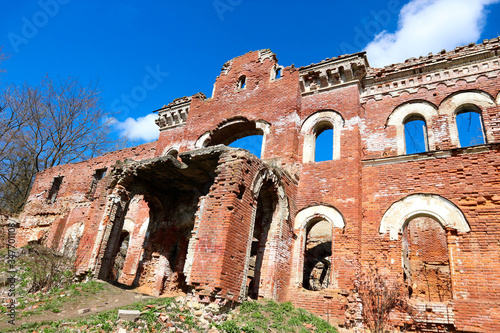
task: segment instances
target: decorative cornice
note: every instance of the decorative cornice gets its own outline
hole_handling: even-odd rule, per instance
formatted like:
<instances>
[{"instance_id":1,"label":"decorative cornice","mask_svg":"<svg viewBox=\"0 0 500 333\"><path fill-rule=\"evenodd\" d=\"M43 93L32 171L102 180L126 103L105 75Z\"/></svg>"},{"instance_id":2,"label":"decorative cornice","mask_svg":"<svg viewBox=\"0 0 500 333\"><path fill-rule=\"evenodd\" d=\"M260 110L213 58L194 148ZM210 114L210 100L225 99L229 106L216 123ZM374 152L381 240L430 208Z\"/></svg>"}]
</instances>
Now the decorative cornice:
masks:
<instances>
[{"instance_id":1,"label":"decorative cornice","mask_svg":"<svg viewBox=\"0 0 500 333\"><path fill-rule=\"evenodd\" d=\"M299 83L302 94L304 96L326 91L337 88L357 82L363 79L366 73L368 66L368 62L366 58L366 54L363 52L350 55L346 55L324 60L318 63L299 68Z\"/></svg>"},{"instance_id":2,"label":"decorative cornice","mask_svg":"<svg viewBox=\"0 0 500 333\"><path fill-rule=\"evenodd\" d=\"M167 105L160 109L153 112L158 112L158 119L155 120L155 123L159 126L161 131L178 127L184 126L187 120L191 102L193 98L198 98L203 100L207 97L202 93L198 93L192 96L186 96L176 99Z\"/></svg>"},{"instance_id":3,"label":"decorative cornice","mask_svg":"<svg viewBox=\"0 0 500 333\"><path fill-rule=\"evenodd\" d=\"M499 149L499 144L494 143L490 144L487 144L464 148L458 148L443 150L419 153L418 154L404 155L373 159L361 160L363 166L369 167L409 162L427 160L442 158L447 158L455 155L472 154L485 153L490 151Z\"/></svg>"}]
</instances>

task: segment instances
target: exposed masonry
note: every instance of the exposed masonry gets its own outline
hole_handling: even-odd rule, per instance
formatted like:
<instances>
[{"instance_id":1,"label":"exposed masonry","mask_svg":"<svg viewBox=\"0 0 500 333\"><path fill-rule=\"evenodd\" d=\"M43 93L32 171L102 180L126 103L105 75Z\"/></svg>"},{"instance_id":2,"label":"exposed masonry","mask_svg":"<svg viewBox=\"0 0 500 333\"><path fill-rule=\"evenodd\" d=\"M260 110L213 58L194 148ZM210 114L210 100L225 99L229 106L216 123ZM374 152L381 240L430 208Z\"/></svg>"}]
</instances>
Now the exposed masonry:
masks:
<instances>
[{"instance_id":1,"label":"exposed masonry","mask_svg":"<svg viewBox=\"0 0 500 333\"><path fill-rule=\"evenodd\" d=\"M336 57L303 67L282 66L270 50L253 51L224 63L210 99L201 93L177 99L158 110L159 141L114 152L83 162L51 168L38 174L20 220L17 245L39 242L74 257L78 273L89 272L104 280L120 283L153 295L166 295L182 290L194 301L229 306L249 298L290 301L344 327L359 322L359 303L351 292L356 272L374 264L389 278L399 280L407 287L409 300L419 311L419 321L427 331L494 332L500 327L500 112L500 39L494 39L380 68L369 68L369 54L361 53ZM460 145L465 132L457 125L458 115L473 114L481 122L475 133L483 143ZM420 118L426 152L408 154L407 123ZM318 134L332 128L332 161L315 162L315 150ZM226 147L234 141L248 135L262 135L261 159L244 150ZM410 320L404 314L394 313L394 324L401 325Z\"/></svg>"}]
</instances>

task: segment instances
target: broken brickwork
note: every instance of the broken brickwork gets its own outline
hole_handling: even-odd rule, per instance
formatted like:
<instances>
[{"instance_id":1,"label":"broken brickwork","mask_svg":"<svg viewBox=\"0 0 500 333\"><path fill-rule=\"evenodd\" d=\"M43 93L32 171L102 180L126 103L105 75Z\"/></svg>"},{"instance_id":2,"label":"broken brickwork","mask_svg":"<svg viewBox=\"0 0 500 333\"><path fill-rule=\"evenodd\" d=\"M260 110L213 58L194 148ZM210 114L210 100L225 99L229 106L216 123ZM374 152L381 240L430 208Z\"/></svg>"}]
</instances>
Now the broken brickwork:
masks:
<instances>
[{"instance_id":1,"label":"broken brickwork","mask_svg":"<svg viewBox=\"0 0 500 333\"><path fill-rule=\"evenodd\" d=\"M299 68L279 66L276 56L270 50L253 51L224 63L210 99L201 93L177 99L158 110L159 141L114 152L80 163L53 167L38 174L20 221L17 244L41 243L74 257L77 270L157 295L181 291L202 302L238 303L248 298L290 301L342 326L346 321L346 312L357 300L351 293L356 271L375 265L383 274L406 285L409 300L420 312L419 320L431 330L470 332L493 332L500 326L500 48L498 38L380 68L371 68L364 53L340 56ZM461 148L457 115L468 112L480 118L481 143ZM410 153L406 125L414 119L422 120L425 152ZM315 163L316 137L328 129L333 130L331 160ZM248 135L262 135L262 154L259 158L244 150L226 146ZM395 324L405 322L405 316L395 315Z\"/></svg>"}]
</instances>

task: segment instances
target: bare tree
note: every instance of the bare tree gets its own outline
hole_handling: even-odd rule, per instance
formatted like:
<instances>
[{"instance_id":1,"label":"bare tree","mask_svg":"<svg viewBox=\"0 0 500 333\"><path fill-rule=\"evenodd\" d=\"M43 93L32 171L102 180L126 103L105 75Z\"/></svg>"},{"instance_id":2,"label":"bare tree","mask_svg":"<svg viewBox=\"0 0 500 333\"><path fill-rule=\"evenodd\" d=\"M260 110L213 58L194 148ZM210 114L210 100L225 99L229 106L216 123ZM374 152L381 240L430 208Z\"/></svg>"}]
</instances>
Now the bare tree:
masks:
<instances>
[{"instance_id":1,"label":"bare tree","mask_svg":"<svg viewBox=\"0 0 500 333\"><path fill-rule=\"evenodd\" d=\"M0 63L6 59L7 59L7 55L4 53L3 52L3 46L0 46ZM5 71L5 70L1 68L0 69L0 73L6 72Z\"/></svg>"},{"instance_id":2,"label":"bare tree","mask_svg":"<svg viewBox=\"0 0 500 333\"><path fill-rule=\"evenodd\" d=\"M408 314L412 320L415 316L415 312L408 302L408 296L404 285L385 276L380 273L377 268L369 267L366 272L358 272L354 281L354 292L361 304L361 315L364 325L373 333L384 333L388 328L390 320L390 312L397 311Z\"/></svg>"},{"instance_id":3,"label":"bare tree","mask_svg":"<svg viewBox=\"0 0 500 333\"><path fill-rule=\"evenodd\" d=\"M45 77L37 87L26 84L19 87L12 85L6 87L0 95L0 160L0 208L13 213L20 210L28 194L33 179L37 172L57 165L80 161L99 155L113 147L108 135L107 115L102 105L96 84L84 86L75 78L71 78L55 80Z\"/></svg>"}]
</instances>

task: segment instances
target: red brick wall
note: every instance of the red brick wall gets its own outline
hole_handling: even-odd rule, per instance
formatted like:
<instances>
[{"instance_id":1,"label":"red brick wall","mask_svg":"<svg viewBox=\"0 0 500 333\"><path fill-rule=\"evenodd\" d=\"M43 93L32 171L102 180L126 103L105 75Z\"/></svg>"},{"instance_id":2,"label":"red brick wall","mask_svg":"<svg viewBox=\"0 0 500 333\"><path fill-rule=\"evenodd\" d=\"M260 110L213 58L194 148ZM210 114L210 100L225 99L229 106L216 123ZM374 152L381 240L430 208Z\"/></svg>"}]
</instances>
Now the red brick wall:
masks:
<instances>
[{"instance_id":1,"label":"red brick wall","mask_svg":"<svg viewBox=\"0 0 500 333\"><path fill-rule=\"evenodd\" d=\"M259 61L259 52L250 52L242 56L235 58L227 74L223 73L216 79L214 94L210 99L205 100L193 99L184 134L183 151L192 149L195 141L203 134L208 131L213 130L222 122L230 118L243 116L250 120L263 120L273 124L266 143L267 149L263 154L263 158L277 157L289 161L295 161L297 148L297 133L298 127L296 114L300 108L300 92L298 84L298 70L292 67L288 67L283 70L282 77L277 80L271 80L271 71L276 62L269 58ZM235 91L239 77L243 74L246 75L246 88L240 91Z\"/></svg>"},{"instance_id":2,"label":"red brick wall","mask_svg":"<svg viewBox=\"0 0 500 333\"><path fill-rule=\"evenodd\" d=\"M500 171L500 161L499 146L494 146L492 151L480 154L457 154L451 157L363 168L363 178L375 180L371 182L364 182L363 191L363 199L364 213L362 239L362 260L366 262L377 262L381 267L386 267L397 274L402 274L401 263L401 237L396 241L391 241L388 234L379 234L378 230L383 214L396 201L414 193L431 193L440 195L454 203L464 214L471 228L471 233L447 234L451 259L452 285L455 304L468 303L469 307L461 305L455 309L457 326L461 327L470 321L480 320L475 311L467 311L488 302L496 302L500 295L499 285L492 282L493 277L500 276L500 246L497 240L499 235L498 224L500 220L500 180L497 175ZM485 323L491 321L494 317L482 318ZM482 185L478 191L478 184Z\"/></svg>"},{"instance_id":3,"label":"red brick wall","mask_svg":"<svg viewBox=\"0 0 500 333\"><path fill-rule=\"evenodd\" d=\"M193 97L186 125L161 132L159 141L108 154L85 162L48 169L37 176L26 209L21 216L22 226L18 234L18 245L41 236L46 244L59 247L68 228L83 221L85 228L77 255L77 266L89 267L100 222L108 218L104 213L110 194L117 189L109 174L99 182L94 201L86 198L94 171L125 159L142 160L163 155L168 147L179 146L179 152L191 151L199 137L235 117L243 117L250 121L261 120L271 124L262 160L238 150L221 153L215 173L215 180L208 193L198 203L192 241L182 244L182 251L193 255L189 284L201 295L217 295L241 302L241 292L246 282L245 270L257 196L252 190L257 175L266 167L281 175L278 182L286 195L289 216L270 234L268 258L278 258L263 263L263 289L278 300L289 300L334 322L342 322L356 270L375 263L383 273L403 280L402 253L402 234L396 241L379 231L382 218L391 205L410 195L423 193L438 195L448 200L461 211L470 227L470 232L458 232L450 227L436 240L434 231L419 230L412 234L412 244L427 248L433 243L445 244L448 253L453 295L449 306L453 308L456 328L463 331L491 332L500 326L500 227L500 106L482 107L483 126L493 134L493 140L481 147L467 149L454 147L450 137L448 116L439 110L444 100L459 92L482 92L497 100L500 89L498 65L470 73L467 77L450 79L434 85L427 84L425 75L413 74L416 86L399 93L391 80L379 84L394 90L372 96L362 92L367 83L354 81L302 97L299 86L300 71L292 66L285 68L280 79L271 81L271 70L278 62L273 56L261 58L261 52L250 52L232 60L216 80L214 95L208 99ZM307 291L291 284L295 238L294 222L297 212L317 204L332 207L339 211L345 224L344 229L334 228L332 235L332 263L336 286L322 291ZM431 120L437 151L406 157L397 157L396 128L387 125L389 115L400 105L414 101L431 103L439 111ZM308 117L321 110L334 110L344 119L340 130L340 158L336 160L302 164L304 140L300 127ZM46 203L47 193L54 176L65 176L57 200L52 206ZM151 260L151 288L162 288L163 281L155 278L154 270L161 264ZM169 232L162 230L146 247L166 240ZM143 249L139 242L128 250L135 261ZM237 90L237 82L241 75L246 75L246 89ZM127 281L132 280L135 264L126 264ZM181 258L175 264L179 273L189 258ZM376 79L383 80L386 74L382 69ZM140 220L149 214L144 205ZM437 257L445 258L444 249Z\"/></svg>"}]
</instances>

